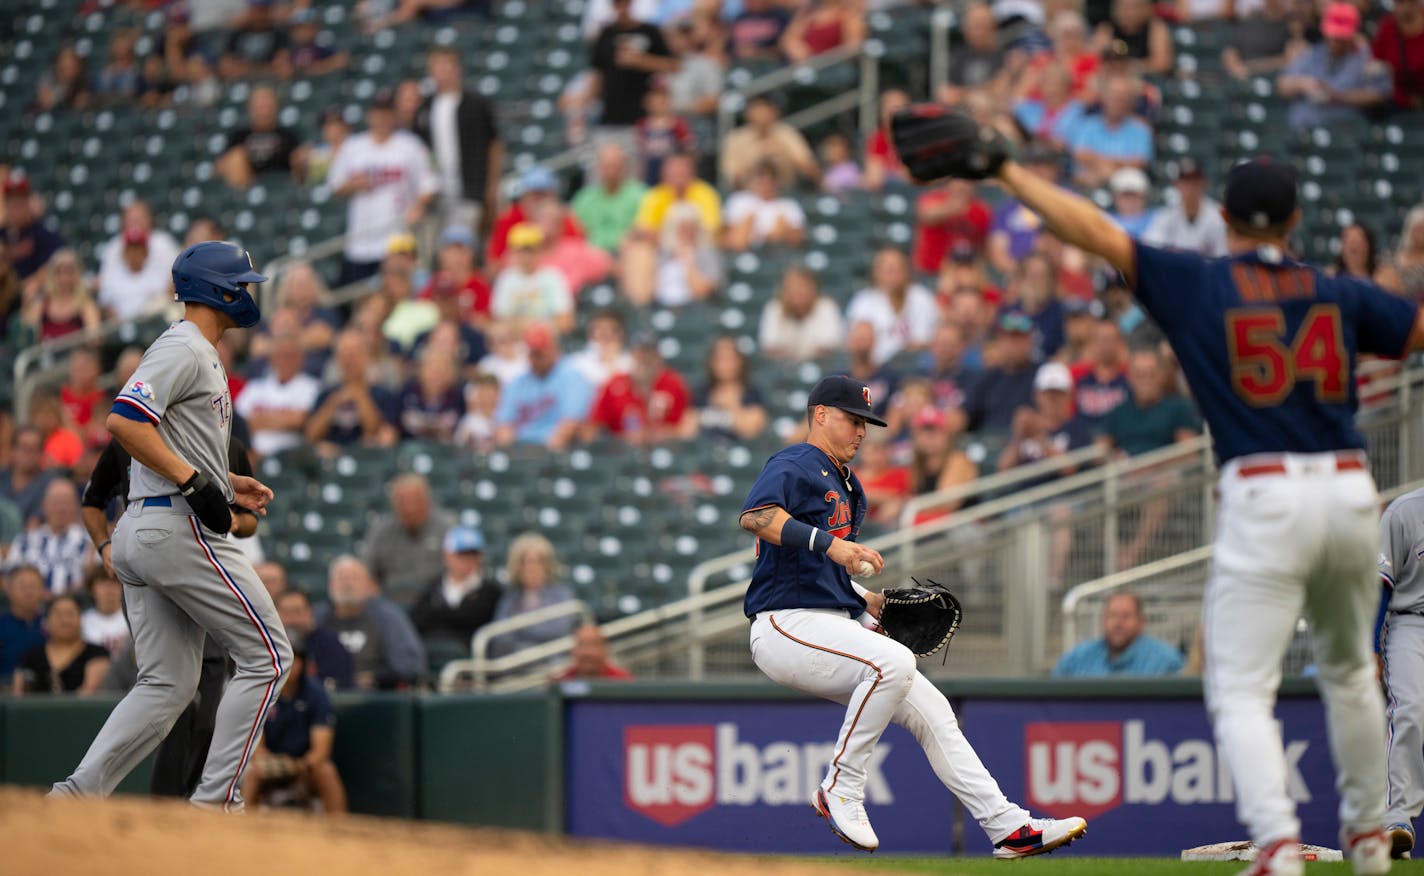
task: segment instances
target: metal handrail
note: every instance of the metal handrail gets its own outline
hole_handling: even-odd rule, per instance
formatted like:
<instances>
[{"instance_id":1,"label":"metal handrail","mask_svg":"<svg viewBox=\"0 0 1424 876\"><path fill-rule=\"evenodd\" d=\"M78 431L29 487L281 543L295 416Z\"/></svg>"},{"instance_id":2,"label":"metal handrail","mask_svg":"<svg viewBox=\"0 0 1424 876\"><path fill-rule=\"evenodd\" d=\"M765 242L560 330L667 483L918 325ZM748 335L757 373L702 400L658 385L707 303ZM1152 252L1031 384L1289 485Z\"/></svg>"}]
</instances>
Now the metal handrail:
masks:
<instances>
[{"instance_id":1,"label":"metal handrail","mask_svg":"<svg viewBox=\"0 0 1424 876\"><path fill-rule=\"evenodd\" d=\"M586 621L593 616L585 602L574 598L486 624L476 631L471 642L471 658L452 661L443 667L440 674L441 689L447 689L463 672L473 674L476 689L482 689L487 683L490 676L523 668L566 652L572 644L573 636L567 636L497 658L487 657L490 641L498 636L566 617L577 616Z\"/></svg>"},{"instance_id":2,"label":"metal handrail","mask_svg":"<svg viewBox=\"0 0 1424 876\"><path fill-rule=\"evenodd\" d=\"M933 509L980 495L992 493L1047 475L1051 475L1065 468L1104 462L1110 454L1100 445L1095 444L1071 452L1025 464L1003 472L999 472L939 491L914 497L906 502L899 519L901 527L912 526L917 516L926 509Z\"/></svg>"}]
</instances>

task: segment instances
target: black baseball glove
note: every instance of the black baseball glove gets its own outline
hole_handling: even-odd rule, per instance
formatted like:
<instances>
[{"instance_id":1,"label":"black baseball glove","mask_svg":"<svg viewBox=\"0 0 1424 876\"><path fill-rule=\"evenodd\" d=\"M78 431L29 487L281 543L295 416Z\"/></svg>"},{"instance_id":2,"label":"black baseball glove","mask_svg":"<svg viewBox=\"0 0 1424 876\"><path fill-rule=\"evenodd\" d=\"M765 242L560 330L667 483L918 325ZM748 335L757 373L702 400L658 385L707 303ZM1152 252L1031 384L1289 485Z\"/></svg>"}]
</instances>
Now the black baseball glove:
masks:
<instances>
[{"instance_id":1,"label":"black baseball glove","mask_svg":"<svg viewBox=\"0 0 1424 876\"><path fill-rule=\"evenodd\" d=\"M923 583L912 577L915 586L883 590L884 604L879 621L885 633L903 644L918 657L925 657L937 652L946 645L957 630L962 620L962 609L956 597L944 586L928 579Z\"/></svg>"},{"instance_id":2,"label":"black baseball glove","mask_svg":"<svg viewBox=\"0 0 1424 876\"><path fill-rule=\"evenodd\" d=\"M981 180L995 176L1010 155L1009 141L996 129L982 125L962 110L936 104L917 104L897 112L891 119L891 133L895 149L914 180L924 183L949 177L968 180Z\"/></svg>"}]
</instances>

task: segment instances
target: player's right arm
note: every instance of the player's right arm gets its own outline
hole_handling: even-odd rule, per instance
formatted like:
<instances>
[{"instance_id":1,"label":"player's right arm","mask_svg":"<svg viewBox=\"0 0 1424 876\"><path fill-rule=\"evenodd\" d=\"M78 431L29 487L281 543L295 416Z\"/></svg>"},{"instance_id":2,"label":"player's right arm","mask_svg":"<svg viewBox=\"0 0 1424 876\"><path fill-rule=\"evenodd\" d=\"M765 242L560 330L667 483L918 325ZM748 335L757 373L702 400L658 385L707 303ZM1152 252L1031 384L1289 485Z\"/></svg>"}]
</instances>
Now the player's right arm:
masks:
<instances>
[{"instance_id":1,"label":"player's right arm","mask_svg":"<svg viewBox=\"0 0 1424 876\"><path fill-rule=\"evenodd\" d=\"M1128 234L1088 199L1058 186L1037 176L1011 160L1005 162L998 176L1000 183L1021 202L1040 216L1053 234L1067 243L1104 258L1126 278L1130 287L1135 287L1135 259L1133 242Z\"/></svg>"},{"instance_id":2,"label":"player's right arm","mask_svg":"<svg viewBox=\"0 0 1424 876\"><path fill-rule=\"evenodd\" d=\"M197 469L177 455L164 441L156 427L148 423L141 423L115 413L110 413L106 421L106 427L110 433L132 457L145 467L177 485L183 484L196 473Z\"/></svg>"},{"instance_id":3,"label":"player's right arm","mask_svg":"<svg viewBox=\"0 0 1424 876\"><path fill-rule=\"evenodd\" d=\"M873 549L832 535L795 519L783 507L771 505L742 512L738 524L759 539L777 546L800 548L824 553L836 563L843 566L853 575L859 575L861 561L870 562L877 574L884 568L884 558Z\"/></svg>"}]
</instances>

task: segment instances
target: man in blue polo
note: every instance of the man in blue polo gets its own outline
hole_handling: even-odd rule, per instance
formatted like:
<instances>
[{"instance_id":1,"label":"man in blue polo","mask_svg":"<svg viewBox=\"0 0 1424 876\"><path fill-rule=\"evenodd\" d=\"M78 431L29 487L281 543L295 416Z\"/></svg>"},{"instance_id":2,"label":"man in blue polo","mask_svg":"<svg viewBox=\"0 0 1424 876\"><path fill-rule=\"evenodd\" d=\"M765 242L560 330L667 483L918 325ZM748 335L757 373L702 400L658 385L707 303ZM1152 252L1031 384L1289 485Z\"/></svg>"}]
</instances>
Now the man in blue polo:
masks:
<instances>
[{"instance_id":1,"label":"man in blue polo","mask_svg":"<svg viewBox=\"0 0 1424 876\"><path fill-rule=\"evenodd\" d=\"M1169 644L1144 633L1146 623L1140 599L1131 592L1119 592L1109 598L1104 608L1102 638L1080 644L1062 656L1052 672L1054 677L1078 677L1174 675L1181 672L1184 662L1181 653Z\"/></svg>"}]
</instances>

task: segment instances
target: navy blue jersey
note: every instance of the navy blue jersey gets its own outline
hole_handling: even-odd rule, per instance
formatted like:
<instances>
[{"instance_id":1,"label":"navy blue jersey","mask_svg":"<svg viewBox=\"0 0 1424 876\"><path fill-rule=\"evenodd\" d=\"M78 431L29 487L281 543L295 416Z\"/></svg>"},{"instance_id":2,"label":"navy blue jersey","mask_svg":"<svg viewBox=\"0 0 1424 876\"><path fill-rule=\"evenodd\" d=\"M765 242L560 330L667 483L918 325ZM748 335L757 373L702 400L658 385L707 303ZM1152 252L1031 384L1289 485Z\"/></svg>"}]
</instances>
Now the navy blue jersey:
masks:
<instances>
[{"instance_id":1,"label":"navy blue jersey","mask_svg":"<svg viewBox=\"0 0 1424 876\"><path fill-rule=\"evenodd\" d=\"M1135 241L1137 298L1166 335L1180 363L1202 415L1212 431L1219 465L1238 456L1267 452L1313 453L1365 447L1353 423L1357 404L1354 369L1357 353L1401 357L1415 321L1416 304L1359 279L1327 276L1314 267L1281 256L1270 248L1226 258L1210 259L1194 253L1164 250Z\"/></svg>"},{"instance_id":2,"label":"navy blue jersey","mask_svg":"<svg viewBox=\"0 0 1424 876\"><path fill-rule=\"evenodd\" d=\"M824 451L810 444L802 443L781 450L769 459L744 502L743 513L776 505L801 522L846 540L855 540L868 506L858 478L852 470L838 466ZM812 552L807 546L783 547L757 540L757 557L744 605L746 615L753 618L758 612L781 609L843 609L856 618L865 610L865 602L853 589L848 571L823 553Z\"/></svg>"}]
</instances>

